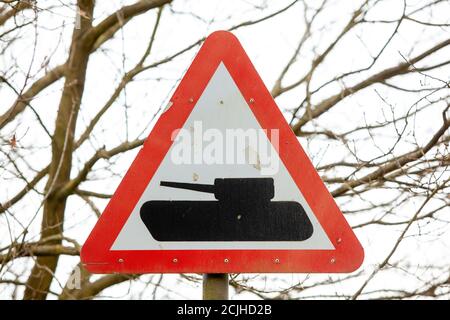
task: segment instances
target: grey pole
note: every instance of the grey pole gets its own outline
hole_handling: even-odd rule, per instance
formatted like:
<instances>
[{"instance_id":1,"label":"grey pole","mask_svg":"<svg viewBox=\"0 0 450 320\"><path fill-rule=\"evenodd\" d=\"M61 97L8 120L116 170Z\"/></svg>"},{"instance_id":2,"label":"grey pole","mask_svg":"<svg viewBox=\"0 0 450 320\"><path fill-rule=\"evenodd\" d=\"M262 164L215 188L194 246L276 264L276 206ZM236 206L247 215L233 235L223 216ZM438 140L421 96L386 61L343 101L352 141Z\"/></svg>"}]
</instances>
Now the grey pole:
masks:
<instances>
[{"instance_id":1,"label":"grey pole","mask_svg":"<svg viewBox=\"0 0 450 320\"><path fill-rule=\"evenodd\" d=\"M203 274L203 300L228 300L228 274Z\"/></svg>"}]
</instances>

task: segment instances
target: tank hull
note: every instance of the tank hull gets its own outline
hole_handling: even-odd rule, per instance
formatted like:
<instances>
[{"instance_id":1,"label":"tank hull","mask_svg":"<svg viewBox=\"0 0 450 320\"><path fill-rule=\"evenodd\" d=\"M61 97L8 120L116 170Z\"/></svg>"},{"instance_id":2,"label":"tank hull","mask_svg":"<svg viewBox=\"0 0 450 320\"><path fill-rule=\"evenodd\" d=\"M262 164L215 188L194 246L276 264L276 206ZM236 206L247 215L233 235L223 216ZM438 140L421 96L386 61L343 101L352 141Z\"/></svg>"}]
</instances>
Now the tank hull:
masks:
<instances>
[{"instance_id":1,"label":"tank hull","mask_svg":"<svg viewBox=\"0 0 450 320\"><path fill-rule=\"evenodd\" d=\"M245 204L226 205L218 201L148 201L141 207L140 214L143 222L154 239L158 241L304 241L311 237L313 230L313 226L303 208L299 203L286 201Z\"/></svg>"}]
</instances>

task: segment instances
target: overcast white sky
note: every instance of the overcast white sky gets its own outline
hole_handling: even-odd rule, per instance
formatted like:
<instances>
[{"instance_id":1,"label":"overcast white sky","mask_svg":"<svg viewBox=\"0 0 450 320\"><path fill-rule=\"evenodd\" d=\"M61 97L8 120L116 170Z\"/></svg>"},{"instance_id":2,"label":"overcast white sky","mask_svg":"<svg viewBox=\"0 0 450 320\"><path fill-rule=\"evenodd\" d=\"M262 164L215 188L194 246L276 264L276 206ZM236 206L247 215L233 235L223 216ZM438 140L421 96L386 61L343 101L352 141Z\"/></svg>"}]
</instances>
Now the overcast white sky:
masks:
<instances>
[{"instance_id":1,"label":"overcast white sky","mask_svg":"<svg viewBox=\"0 0 450 320\"><path fill-rule=\"evenodd\" d=\"M109 149L126 140L147 135L199 48L195 47L169 63L143 73L122 94L119 100L105 115L90 141L78 150L74 158L75 168L80 168L96 149L104 145ZM216 30L227 29L242 22L262 17L287 5L292 1L252 1L248 0L214 1L175 1L172 6L164 9L152 53L147 60L149 64L172 54ZM144 52L155 21L156 10L133 19L120 33L90 58L87 80L77 130L78 136L111 94L124 72L132 67ZM241 42L269 90L295 49L305 26L302 17L304 5L300 2L279 16L253 26L241 28L233 32ZM38 38L34 60L30 62L30 54L35 42L32 29L5 54L0 55L0 70L5 70L14 58L25 72L31 63L31 73L42 72L42 63L50 56L49 69L65 61L75 18L75 6L67 1L47 1L44 6L67 4L42 14L39 19ZM381 86L374 86L342 101L338 106L306 128L310 130L322 127L341 132L351 129L357 124L382 122L391 109L378 96L383 96L399 115L417 102L417 96L395 93ZM370 63L370 56L377 52L395 27L391 24L374 25L366 24L345 37L327 58L314 75L311 86L317 87L341 73L366 66ZM410 265L431 264L437 267L450 264L450 229L447 222L413 227L396 258L407 260ZM316 52L321 52L347 22L349 15L362 1L335 0L331 2L313 26L312 37L284 81L290 84L307 71ZM369 74L404 61L402 56L412 56L449 37L449 28L429 28L425 32L423 26L405 21L389 46ZM366 258L362 269L366 276L334 286L322 287L307 293L334 294L351 293L360 286L375 265L386 256L403 227L380 228L375 226L354 230L365 248ZM21 154L29 160L35 170L48 164L51 155L48 148L49 140L36 123L34 114L28 110L18 117L17 121L6 129L7 133L15 131L23 148ZM84 189L112 194L138 151L134 150L116 158L113 167L104 162L96 166L96 170L83 185ZM16 218L23 223L34 220L28 239L38 238L40 226L40 215L33 219L41 197L34 195L14 208L14 218L9 215L0 215L0 247L10 242L9 227L15 235L22 230ZM83 243L97 219L87 205L76 197L70 197L66 214L65 235ZM411 134L407 135L395 149L393 154L400 154L411 149L415 141L422 145L442 123L440 111L430 110L421 114L417 122L409 123L407 129ZM300 142L316 166L348 158L349 152L341 143L314 137L314 139L301 138ZM157 298L201 298L201 286L172 275L164 275ZM307 284L326 279L329 275L286 274L282 275L255 275L251 283L266 289L286 288L304 278ZM377 134L376 144L370 141L365 133L354 137L359 156L363 159L370 159L389 148L396 136L395 128ZM382 289L388 286L402 288L414 287L417 276L432 277L434 273L417 268L422 274L411 274L396 270L388 271L373 281L368 290ZM52 132L62 81L33 100L33 105L43 117L46 126ZM132 284L125 283L105 291L101 296L127 299L139 297L152 298L154 289L143 290L145 283L137 281ZM399 18L403 10L403 0L381 1L368 18L388 20ZM74 257L62 257L56 273L62 284L54 282L51 289L58 292L79 259ZM304 97L304 86L278 97L276 102L283 111L295 108ZM97 21L118 8L134 1L116 1L98 0L95 16ZM22 187L9 182L7 173L2 173L0 188L0 201L6 201ZM15 95L0 86L0 112L4 112L14 100ZM417 86L418 82L433 85L431 79L418 75L402 78L402 86ZM336 84L327 87L314 96L314 103L339 91L341 87ZM434 21L448 22L449 2L433 13ZM415 200L401 208L398 214L408 218L420 203ZM353 197L350 204L339 198L338 203L348 211L365 204ZM370 194L375 201L394 199L397 195L379 191ZM350 214L345 216L352 226L367 221L367 216ZM13 266L18 273L31 266L31 261L17 260ZM428 64L450 54L448 47L422 63ZM449 81L448 67L433 76ZM19 74L14 77L14 84L21 87L24 76ZM0 298L11 298L10 288L0 292ZM408 1L410 10L421 5L421 1ZM344 85L350 85L368 74L349 79ZM159 275L142 277L155 283L159 280ZM27 146L43 148L27 155ZM232 296L236 299L256 297L249 294ZM102 210L108 201L98 200L98 207ZM311 7L320 1L309 1ZM9 277L3 270L0 277ZM443 109L443 104L435 107Z\"/></svg>"}]
</instances>

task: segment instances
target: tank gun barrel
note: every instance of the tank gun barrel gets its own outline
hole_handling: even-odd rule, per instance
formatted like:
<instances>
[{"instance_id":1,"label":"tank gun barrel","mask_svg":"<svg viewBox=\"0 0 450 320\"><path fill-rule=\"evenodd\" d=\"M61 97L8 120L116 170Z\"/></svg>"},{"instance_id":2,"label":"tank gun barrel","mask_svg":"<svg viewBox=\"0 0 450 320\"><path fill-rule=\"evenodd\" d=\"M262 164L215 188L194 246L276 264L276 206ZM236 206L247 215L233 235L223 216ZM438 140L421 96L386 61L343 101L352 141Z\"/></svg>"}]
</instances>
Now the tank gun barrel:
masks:
<instances>
[{"instance_id":1,"label":"tank gun barrel","mask_svg":"<svg viewBox=\"0 0 450 320\"><path fill-rule=\"evenodd\" d=\"M216 189L214 185L202 184L183 183L179 182L164 181L160 181L160 186L175 188L179 189L183 189L202 192L209 193L215 193Z\"/></svg>"}]
</instances>

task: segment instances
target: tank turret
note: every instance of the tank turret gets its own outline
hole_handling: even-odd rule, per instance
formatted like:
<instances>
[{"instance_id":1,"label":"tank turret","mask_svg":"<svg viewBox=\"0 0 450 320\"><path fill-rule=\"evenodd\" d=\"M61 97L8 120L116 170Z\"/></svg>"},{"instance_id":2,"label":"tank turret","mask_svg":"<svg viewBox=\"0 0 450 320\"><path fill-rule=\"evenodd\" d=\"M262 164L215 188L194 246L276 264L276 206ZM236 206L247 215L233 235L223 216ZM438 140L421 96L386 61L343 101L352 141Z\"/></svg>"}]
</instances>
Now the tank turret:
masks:
<instances>
[{"instance_id":1,"label":"tank turret","mask_svg":"<svg viewBox=\"0 0 450 320\"><path fill-rule=\"evenodd\" d=\"M260 201L270 201L274 196L274 183L272 178L216 178L213 185L207 184L200 184L176 182L164 181L159 182L161 186L195 191L207 193L213 193L216 199L220 201L249 201L249 199L254 199Z\"/></svg>"}]
</instances>

